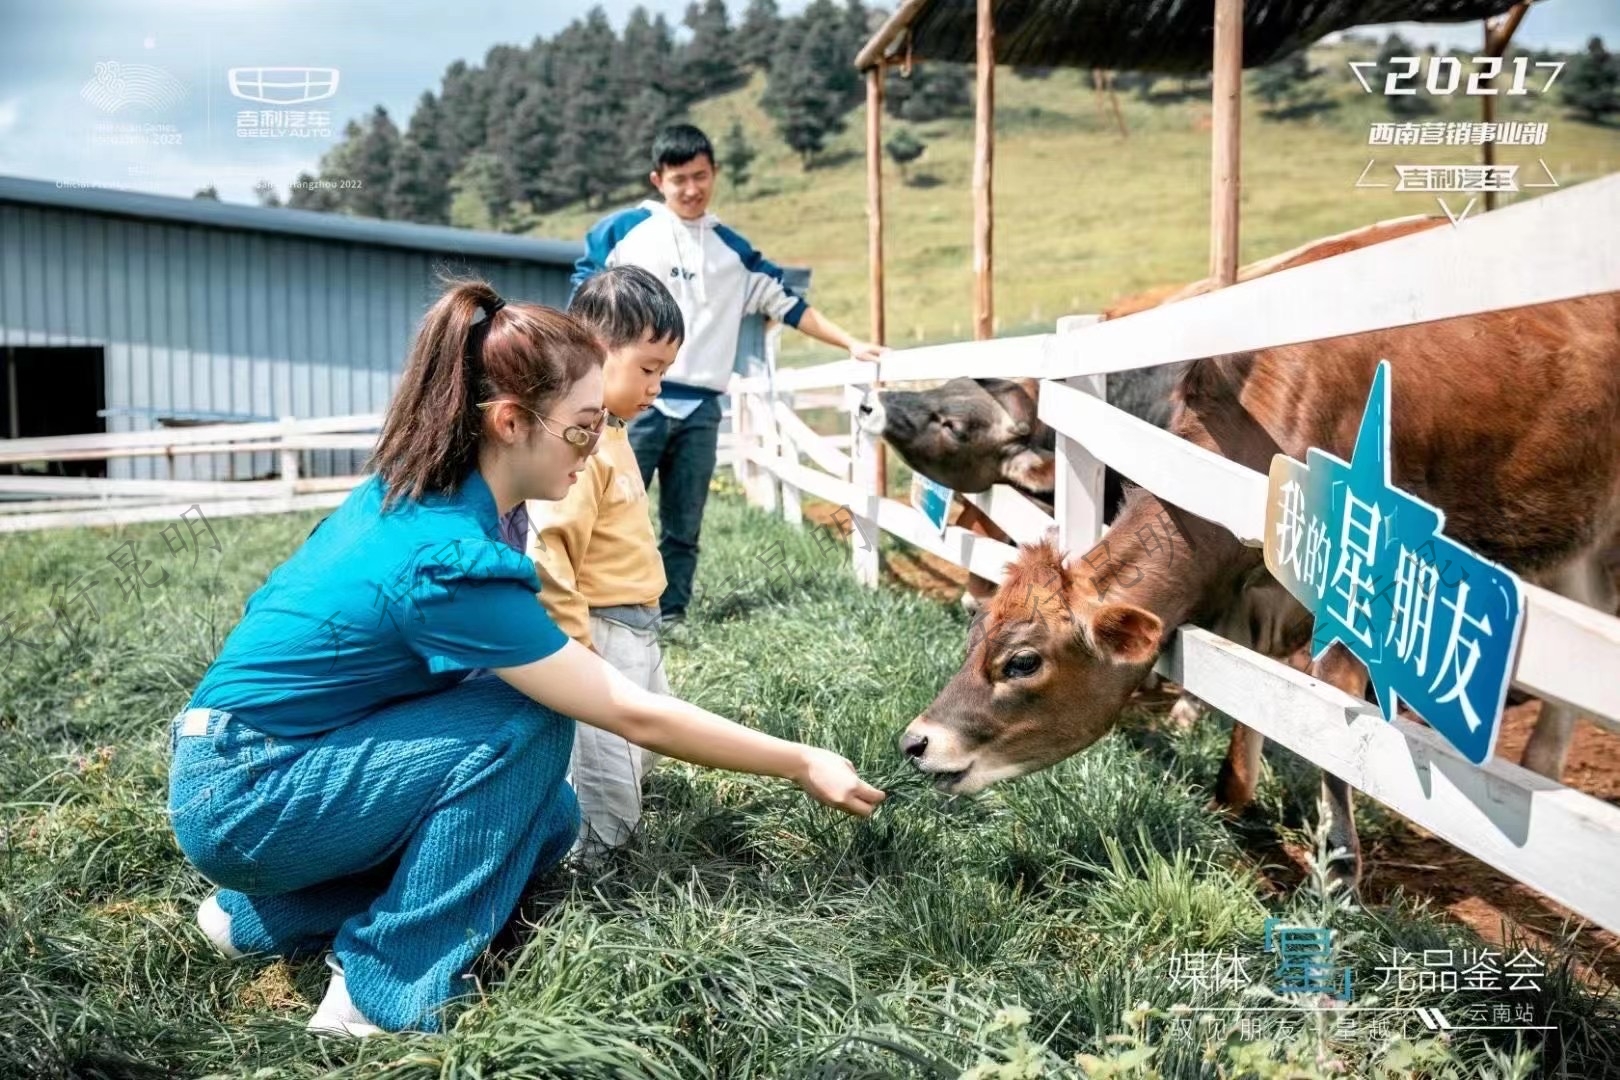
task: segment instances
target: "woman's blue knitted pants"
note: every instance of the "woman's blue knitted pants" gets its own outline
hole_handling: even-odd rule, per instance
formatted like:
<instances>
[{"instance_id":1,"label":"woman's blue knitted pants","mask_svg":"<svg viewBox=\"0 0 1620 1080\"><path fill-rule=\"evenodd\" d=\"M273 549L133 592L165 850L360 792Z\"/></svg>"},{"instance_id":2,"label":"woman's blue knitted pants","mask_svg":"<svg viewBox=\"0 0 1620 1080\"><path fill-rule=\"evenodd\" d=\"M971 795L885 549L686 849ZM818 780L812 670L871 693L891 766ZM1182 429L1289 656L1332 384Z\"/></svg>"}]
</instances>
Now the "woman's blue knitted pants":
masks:
<instances>
[{"instance_id":1,"label":"woman's blue knitted pants","mask_svg":"<svg viewBox=\"0 0 1620 1080\"><path fill-rule=\"evenodd\" d=\"M259 733L218 710L190 710L175 718L169 808L180 847L193 865L221 888L219 904L231 918L231 943L242 952L290 955L332 942L355 1006L372 1022L388 1030L440 1030L442 1006L463 990L463 975L513 913L529 876L558 862L576 839L580 812L566 779L575 721L539 705L491 674L470 679L446 691L395 702L361 720L325 734L287 738Z\"/></svg>"}]
</instances>

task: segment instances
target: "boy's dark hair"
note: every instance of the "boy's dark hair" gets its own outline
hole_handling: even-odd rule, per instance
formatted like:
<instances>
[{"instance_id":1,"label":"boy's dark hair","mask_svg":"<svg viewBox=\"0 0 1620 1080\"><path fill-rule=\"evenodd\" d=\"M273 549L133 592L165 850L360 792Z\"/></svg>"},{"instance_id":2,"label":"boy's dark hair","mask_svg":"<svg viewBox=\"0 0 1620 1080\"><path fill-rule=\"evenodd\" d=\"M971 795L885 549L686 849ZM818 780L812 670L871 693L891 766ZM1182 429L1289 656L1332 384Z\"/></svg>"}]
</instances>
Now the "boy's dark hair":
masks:
<instances>
[{"instance_id":1,"label":"boy's dark hair","mask_svg":"<svg viewBox=\"0 0 1620 1080\"><path fill-rule=\"evenodd\" d=\"M712 167L716 163L715 152L709 139L700 129L690 124L681 123L668 126L659 132L653 143L652 154L654 171L661 172L665 169L685 165L701 155L707 156Z\"/></svg>"},{"instance_id":2,"label":"boy's dark hair","mask_svg":"<svg viewBox=\"0 0 1620 1080\"><path fill-rule=\"evenodd\" d=\"M609 349L617 349L650 337L653 342L674 341L678 346L684 339L684 317L674 297L658 277L640 266L620 265L594 274L583 282L569 304L568 313L594 330Z\"/></svg>"}]
</instances>

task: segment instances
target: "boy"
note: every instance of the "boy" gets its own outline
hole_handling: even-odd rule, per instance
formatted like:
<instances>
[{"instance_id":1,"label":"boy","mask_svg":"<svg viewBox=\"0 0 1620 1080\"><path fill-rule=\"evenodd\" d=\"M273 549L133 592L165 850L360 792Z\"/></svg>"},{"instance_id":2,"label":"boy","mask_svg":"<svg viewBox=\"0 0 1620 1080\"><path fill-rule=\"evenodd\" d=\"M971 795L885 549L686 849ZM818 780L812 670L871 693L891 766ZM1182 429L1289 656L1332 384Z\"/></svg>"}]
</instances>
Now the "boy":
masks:
<instances>
[{"instance_id":1,"label":"boy","mask_svg":"<svg viewBox=\"0 0 1620 1080\"><path fill-rule=\"evenodd\" d=\"M721 407L719 399L732 374L741 322L745 315L763 314L862 359L876 361L887 349L858 340L807 304L784 285L782 272L708 211L717 169L712 145L702 130L680 123L664 129L655 140L650 181L663 197L604 217L590 231L572 281L577 291L593 273L623 264L644 267L670 286L684 318L686 337L653 408L645 410L628 429L644 485L660 477L660 550L668 580L660 601L664 623L675 624L684 619L697 562L701 521L715 464Z\"/></svg>"},{"instance_id":2,"label":"boy","mask_svg":"<svg viewBox=\"0 0 1620 1080\"><path fill-rule=\"evenodd\" d=\"M655 693L669 693L658 642L659 600L667 582L652 528L645 486L624 426L652 403L685 335L681 311L664 285L640 267L624 266L596 275L573 295L568 313L596 332L606 349L603 402L608 412L599 446L582 467L577 480L563 500L521 503L503 523L503 532L534 559L543 588L538 596L559 628L601 656L638 685ZM603 729L580 723L576 729L570 776L580 808L579 853L590 859L629 840L639 821L641 780L659 757Z\"/></svg>"}]
</instances>

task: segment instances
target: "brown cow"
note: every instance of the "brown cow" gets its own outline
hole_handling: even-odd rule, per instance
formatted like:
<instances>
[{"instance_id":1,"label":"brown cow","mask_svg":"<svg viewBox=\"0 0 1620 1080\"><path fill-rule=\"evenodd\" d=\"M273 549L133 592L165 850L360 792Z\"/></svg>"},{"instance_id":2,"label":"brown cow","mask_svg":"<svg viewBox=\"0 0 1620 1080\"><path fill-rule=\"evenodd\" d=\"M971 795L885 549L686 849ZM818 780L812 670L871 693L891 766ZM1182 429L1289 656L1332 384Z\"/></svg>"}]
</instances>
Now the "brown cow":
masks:
<instances>
[{"instance_id":1,"label":"brown cow","mask_svg":"<svg viewBox=\"0 0 1620 1080\"><path fill-rule=\"evenodd\" d=\"M1049 513L1053 510L1055 474L1055 433L1037 417L1039 381L1032 379L960 378L927 390L868 390L855 412L861 429L886 440L915 472L963 494L981 493L1002 482L1025 494ZM1115 373L1106 380L1106 401L1131 415L1162 428L1169 424L1174 388L1185 365L1168 365ZM1239 281L1438 225L1446 219L1436 215L1395 219L1322 239L1244 267L1237 276ZM1184 286L1162 286L1118 300L1102 312L1102 320L1108 321L1208 292L1212 286L1207 279ZM975 533L1005 543L1010 539L971 503L963 503L957 524ZM1104 522L1111 522L1125 493L1122 479L1111 469L1105 471ZM971 613L995 594L994 583L971 574L962 602Z\"/></svg>"},{"instance_id":2,"label":"brown cow","mask_svg":"<svg viewBox=\"0 0 1620 1080\"><path fill-rule=\"evenodd\" d=\"M1531 581L1608 613L1618 601L1602 560L1620 521L1620 292L1193 362L1180 380L1172 432L1262 473L1277 452L1302 460L1313 445L1348 460L1377 363L1391 361L1393 482L1446 512L1446 534ZM1185 622L1214 626L1240 602L1270 614L1274 653L1287 654L1309 642L1309 615L1265 573L1260 554L1221 528L1138 489L1132 492L1103 545L1065 557L1051 541L1024 547L995 599L974 625L964 666L900 738L901 750L945 791L965 793L1048 766L1090 745L1112 728L1124 703L1175 628ZM1521 763L1554 779L1562 772L1574 721L1572 709L1546 701ZM1237 724L1216 793L1218 802L1237 810L1253 796L1264 738ZM1343 875L1354 883L1361 868L1349 787L1325 776L1332 843L1352 853ZM1367 672L1337 645L1311 666L1312 674L1360 698L1366 693ZM1109 562L1141 571L1129 590L1095 572Z\"/></svg>"}]
</instances>

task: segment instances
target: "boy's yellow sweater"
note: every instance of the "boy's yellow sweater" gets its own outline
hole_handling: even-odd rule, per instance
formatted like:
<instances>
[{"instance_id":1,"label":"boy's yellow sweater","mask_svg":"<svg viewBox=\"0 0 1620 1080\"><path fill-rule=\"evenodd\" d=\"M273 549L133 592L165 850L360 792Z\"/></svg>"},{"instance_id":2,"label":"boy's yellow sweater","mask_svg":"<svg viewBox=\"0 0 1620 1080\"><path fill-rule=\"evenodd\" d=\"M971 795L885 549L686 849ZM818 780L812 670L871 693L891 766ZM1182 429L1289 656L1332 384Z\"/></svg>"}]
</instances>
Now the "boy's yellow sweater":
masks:
<instances>
[{"instance_id":1,"label":"boy's yellow sweater","mask_svg":"<svg viewBox=\"0 0 1620 1080\"><path fill-rule=\"evenodd\" d=\"M543 588L538 596L558 626L578 642L590 646L589 608L622 605L657 605L667 583L650 516L646 489L623 423L609 417L598 446L567 495L559 501L530 500L526 505L530 520L528 553L535 561Z\"/></svg>"}]
</instances>

